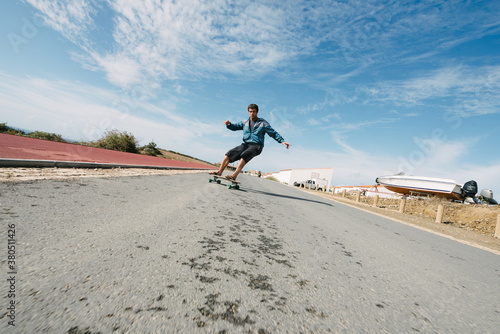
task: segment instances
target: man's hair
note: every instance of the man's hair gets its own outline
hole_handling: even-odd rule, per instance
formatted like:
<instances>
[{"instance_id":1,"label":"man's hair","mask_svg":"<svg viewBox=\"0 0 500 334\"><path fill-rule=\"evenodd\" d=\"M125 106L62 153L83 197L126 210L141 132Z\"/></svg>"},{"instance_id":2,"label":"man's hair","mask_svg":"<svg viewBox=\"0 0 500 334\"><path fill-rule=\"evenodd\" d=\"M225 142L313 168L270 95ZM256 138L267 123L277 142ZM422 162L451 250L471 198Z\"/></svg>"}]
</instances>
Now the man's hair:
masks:
<instances>
[{"instance_id":1,"label":"man's hair","mask_svg":"<svg viewBox=\"0 0 500 334\"><path fill-rule=\"evenodd\" d=\"M254 104L250 104L248 107L248 110L252 109L256 109L258 113L259 110L258 105Z\"/></svg>"}]
</instances>

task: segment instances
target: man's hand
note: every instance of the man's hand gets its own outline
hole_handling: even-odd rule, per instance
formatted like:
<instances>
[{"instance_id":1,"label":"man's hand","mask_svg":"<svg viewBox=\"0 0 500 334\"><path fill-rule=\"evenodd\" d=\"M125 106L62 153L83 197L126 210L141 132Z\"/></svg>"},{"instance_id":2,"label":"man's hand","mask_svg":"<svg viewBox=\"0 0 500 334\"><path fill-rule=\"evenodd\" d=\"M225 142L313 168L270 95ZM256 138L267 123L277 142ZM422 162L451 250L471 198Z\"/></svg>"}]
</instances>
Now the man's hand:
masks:
<instances>
[{"instance_id":1,"label":"man's hand","mask_svg":"<svg viewBox=\"0 0 500 334\"><path fill-rule=\"evenodd\" d=\"M286 146L287 150L288 149L290 148L288 147L292 145L287 142L282 142L282 144Z\"/></svg>"},{"instance_id":2,"label":"man's hand","mask_svg":"<svg viewBox=\"0 0 500 334\"><path fill-rule=\"evenodd\" d=\"M222 123L227 126L231 124L229 120L227 120Z\"/></svg>"}]
</instances>

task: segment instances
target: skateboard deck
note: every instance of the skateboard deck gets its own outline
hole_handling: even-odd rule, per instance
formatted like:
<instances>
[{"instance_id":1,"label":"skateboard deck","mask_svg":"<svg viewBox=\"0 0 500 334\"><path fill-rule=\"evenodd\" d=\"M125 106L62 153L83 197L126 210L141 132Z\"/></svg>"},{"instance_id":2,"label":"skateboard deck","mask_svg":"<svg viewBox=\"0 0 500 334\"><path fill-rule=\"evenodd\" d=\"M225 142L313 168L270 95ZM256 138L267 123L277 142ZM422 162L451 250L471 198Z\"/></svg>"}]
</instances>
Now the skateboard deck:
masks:
<instances>
[{"instance_id":1,"label":"skateboard deck","mask_svg":"<svg viewBox=\"0 0 500 334\"><path fill-rule=\"evenodd\" d=\"M228 187L230 189L239 189L239 186L240 182L238 181L233 180L226 178L228 177L215 175L210 175L212 178L209 179L209 182L215 182L218 184L222 183L221 182L221 179L226 180L231 182L230 186L229 184Z\"/></svg>"}]
</instances>

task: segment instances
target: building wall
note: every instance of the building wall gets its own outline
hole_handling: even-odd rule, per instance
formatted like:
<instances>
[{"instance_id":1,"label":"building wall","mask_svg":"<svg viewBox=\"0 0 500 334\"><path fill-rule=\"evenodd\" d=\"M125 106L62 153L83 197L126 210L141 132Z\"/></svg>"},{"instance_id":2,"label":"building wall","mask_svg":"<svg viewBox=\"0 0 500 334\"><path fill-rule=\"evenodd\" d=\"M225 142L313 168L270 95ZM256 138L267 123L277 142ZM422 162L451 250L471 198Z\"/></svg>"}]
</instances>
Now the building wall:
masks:
<instances>
[{"instance_id":1,"label":"building wall","mask_svg":"<svg viewBox=\"0 0 500 334\"><path fill-rule=\"evenodd\" d=\"M289 184L289 182L292 170L284 170L276 173L272 173L271 176L275 178L280 182Z\"/></svg>"},{"instance_id":2,"label":"building wall","mask_svg":"<svg viewBox=\"0 0 500 334\"><path fill-rule=\"evenodd\" d=\"M312 168L310 169L292 169L282 170L278 172L272 173L271 172L271 176L283 183L286 183L290 185L297 181L298 182L304 181L313 178L326 179L329 186L331 182L333 174L333 168Z\"/></svg>"}]
</instances>

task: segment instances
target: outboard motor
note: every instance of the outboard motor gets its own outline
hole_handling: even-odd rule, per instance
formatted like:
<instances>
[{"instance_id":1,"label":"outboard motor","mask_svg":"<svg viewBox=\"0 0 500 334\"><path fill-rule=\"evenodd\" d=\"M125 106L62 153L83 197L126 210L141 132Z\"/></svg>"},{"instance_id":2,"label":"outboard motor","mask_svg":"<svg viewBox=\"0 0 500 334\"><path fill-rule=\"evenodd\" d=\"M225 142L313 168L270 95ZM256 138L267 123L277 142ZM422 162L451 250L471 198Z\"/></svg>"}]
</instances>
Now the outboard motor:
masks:
<instances>
[{"instance_id":1,"label":"outboard motor","mask_svg":"<svg viewBox=\"0 0 500 334\"><path fill-rule=\"evenodd\" d=\"M481 189L480 195L484 200L488 202L493 199L493 194L492 190L488 189L483 189L482 191Z\"/></svg>"},{"instance_id":2,"label":"outboard motor","mask_svg":"<svg viewBox=\"0 0 500 334\"><path fill-rule=\"evenodd\" d=\"M474 198L478 190L477 186L477 182L473 180L466 182L463 186L461 190L464 197L469 197Z\"/></svg>"},{"instance_id":3,"label":"outboard motor","mask_svg":"<svg viewBox=\"0 0 500 334\"><path fill-rule=\"evenodd\" d=\"M493 191L489 189L485 189L481 190L480 196L483 200L489 204L497 205L498 203L493 198Z\"/></svg>"}]
</instances>

